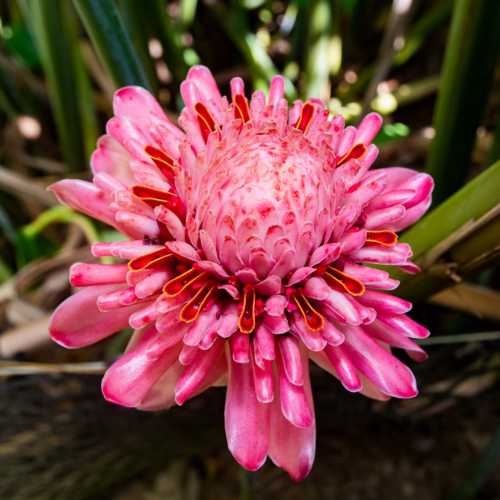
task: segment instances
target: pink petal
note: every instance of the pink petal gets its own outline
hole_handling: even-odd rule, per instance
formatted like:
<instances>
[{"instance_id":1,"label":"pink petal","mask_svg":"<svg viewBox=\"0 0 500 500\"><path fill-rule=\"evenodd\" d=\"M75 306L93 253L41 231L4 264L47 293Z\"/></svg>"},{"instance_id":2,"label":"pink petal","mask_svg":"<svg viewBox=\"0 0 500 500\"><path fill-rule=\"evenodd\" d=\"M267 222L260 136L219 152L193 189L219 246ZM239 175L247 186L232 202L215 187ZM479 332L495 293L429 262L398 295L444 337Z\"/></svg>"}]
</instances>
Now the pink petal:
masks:
<instances>
[{"instance_id":1,"label":"pink petal","mask_svg":"<svg viewBox=\"0 0 500 500\"><path fill-rule=\"evenodd\" d=\"M363 144L367 145L371 143L378 133L382 125L383 121L382 117L376 113L368 113L363 119L357 128L356 137L355 135L354 143L359 144Z\"/></svg>"},{"instance_id":2,"label":"pink petal","mask_svg":"<svg viewBox=\"0 0 500 500\"><path fill-rule=\"evenodd\" d=\"M259 469L265 463L269 442L270 405L259 402L256 397L251 365L236 363L229 357L228 359L229 371L228 387L226 396L225 415L225 425L228 448L238 462L245 468L252 471Z\"/></svg>"},{"instance_id":3,"label":"pink petal","mask_svg":"<svg viewBox=\"0 0 500 500\"><path fill-rule=\"evenodd\" d=\"M316 429L314 418L310 426L304 428L300 428L292 424L283 416L279 402L281 398L281 394L275 394L274 401L271 406L271 429L269 447L269 455L273 462L279 467L287 471L293 480L299 481L305 478L309 473L313 465L315 453L316 435ZM312 396L308 371L306 371L304 379L304 384L306 396L309 406L313 408Z\"/></svg>"},{"instance_id":4,"label":"pink petal","mask_svg":"<svg viewBox=\"0 0 500 500\"><path fill-rule=\"evenodd\" d=\"M194 65L188 72L187 79L193 82L203 97L204 100L213 102L220 106L221 95L211 71L206 67L202 65Z\"/></svg>"},{"instance_id":5,"label":"pink petal","mask_svg":"<svg viewBox=\"0 0 500 500\"><path fill-rule=\"evenodd\" d=\"M219 278L224 279L228 278L230 276L225 272L224 268L215 262L207 260L202 260L197 262L194 266L196 268L207 272Z\"/></svg>"},{"instance_id":6,"label":"pink petal","mask_svg":"<svg viewBox=\"0 0 500 500\"><path fill-rule=\"evenodd\" d=\"M100 311L103 312L131 305L140 302L140 299L135 295L133 287L128 288L124 288L114 291L100 295L97 299L97 306Z\"/></svg>"},{"instance_id":7,"label":"pink petal","mask_svg":"<svg viewBox=\"0 0 500 500\"><path fill-rule=\"evenodd\" d=\"M405 206L399 205L395 205L391 207L378 210L373 210L366 215L364 227L371 230L376 229L385 229L392 226L403 218L406 212Z\"/></svg>"},{"instance_id":8,"label":"pink petal","mask_svg":"<svg viewBox=\"0 0 500 500\"><path fill-rule=\"evenodd\" d=\"M160 230L158 224L155 219L124 210L118 210L115 215L115 222L128 234L134 238L142 238L147 237L151 239L156 239L159 235Z\"/></svg>"},{"instance_id":9,"label":"pink petal","mask_svg":"<svg viewBox=\"0 0 500 500\"><path fill-rule=\"evenodd\" d=\"M128 326L129 316L136 311L141 305L122 308L108 312L101 312L97 306L97 300L99 296L117 290L117 286L89 286L77 292L60 304L52 315L49 331L53 340L62 346L70 349L84 347L95 343Z\"/></svg>"},{"instance_id":10,"label":"pink petal","mask_svg":"<svg viewBox=\"0 0 500 500\"><path fill-rule=\"evenodd\" d=\"M343 333L331 322L325 319L325 325L321 333L322 337L325 339L328 344L335 347L343 343L345 339Z\"/></svg>"},{"instance_id":11,"label":"pink petal","mask_svg":"<svg viewBox=\"0 0 500 500\"><path fill-rule=\"evenodd\" d=\"M379 321L376 321L371 324L364 327L364 330L371 336L383 342L392 347L405 349L408 355L414 360L418 362L423 362L429 357L421 347L401 332L396 331L388 327Z\"/></svg>"},{"instance_id":12,"label":"pink petal","mask_svg":"<svg viewBox=\"0 0 500 500\"><path fill-rule=\"evenodd\" d=\"M149 113L155 114L161 117L164 115L163 111L154 97L144 88L137 86L127 86L121 88L116 91L113 97L113 111L116 116L125 116L134 119L143 119L143 117Z\"/></svg>"},{"instance_id":13,"label":"pink petal","mask_svg":"<svg viewBox=\"0 0 500 500\"><path fill-rule=\"evenodd\" d=\"M104 195L94 184L85 181L72 179L65 179L52 184L48 189L54 193L59 202L64 204L78 211L114 227L116 227L114 213Z\"/></svg>"},{"instance_id":14,"label":"pink petal","mask_svg":"<svg viewBox=\"0 0 500 500\"><path fill-rule=\"evenodd\" d=\"M113 138L109 135L102 135L98 141L97 148L93 153L90 161L93 174L105 173L116 179L120 180L124 185L130 185L134 183L134 178L129 166L130 156L126 150Z\"/></svg>"},{"instance_id":15,"label":"pink petal","mask_svg":"<svg viewBox=\"0 0 500 500\"><path fill-rule=\"evenodd\" d=\"M382 392L390 396L401 398L409 398L414 397L418 394L415 378L411 370L384 349L367 335L361 328L353 327L345 327L344 332L346 339L345 343L339 347L344 350L356 367Z\"/></svg>"},{"instance_id":16,"label":"pink petal","mask_svg":"<svg viewBox=\"0 0 500 500\"><path fill-rule=\"evenodd\" d=\"M292 384L300 386L303 385L303 381L304 379L300 348L296 339L289 335L279 337L278 344L281 357L281 361L287 378Z\"/></svg>"},{"instance_id":17,"label":"pink petal","mask_svg":"<svg viewBox=\"0 0 500 500\"><path fill-rule=\"evenodd\" d=\"M335 372L336 376L338 377L345 389L351 392L359 392L362 388L362 384L355 366L344 349L343 350L341 345L336 348L329 346L324 351Z\"/></svg>"},{"instance_id":18,"label":"pink petal","mask_svg":"<svg viewBox=\"0 0 500 500\"><path fill-rule=\"evenodd\" d=\"M197 346L208 331L213 328L215 329L218 325L218 316L220 309L218 305L214 304L208 311L204 311L199 315L198 319L189 325L188 330L184 338L184 343L189 346Z\"/></svg>"},{"instance_id":19,"label":"pink petal","mask_svg":"<svg viewBox=\"0 0 500 500\"><path fill-rule=\"evenodd\" d=\"M249 363L250 359L250 350L249 335L237 331L231 336L230 341L230 349L232 356L233 361L237 363Z\"/></svg>"},{"instance_id":20,"label":"pink petal","mask_svg":"<svg viewBox=\"0 0 500 500\"><path fill-rule=\"evenodd\" d=\"M175 240L181 241L185 241L185 234L186 230L184 225L175 213L163 206L164 205L159 205L153 210L158 220L164 224L169 232Z\"/></svg>"},{"instance_id":21,"label":"pink petal","mask_svg":"<svg viewBox=\"0 0 500 500\"><path fill-rule=\"evenodd\" d=\"M265 325L261 324L257 328L254 341L263 359L271 361L275 359L275 337L268 329Z\"/></svg>"},{"instance_id":22,"label":"pink petal","mask_svg":"<svg viewBox=\"0 0 500 500\"><path fill-rule=\"evenodd\" d=\"M364 294L357 299L364 304L375 309L380 312L386 314L403 314L411 310L412 306L410 302L386 293L371 290L367 290Z\"/></svg>"},{"instance_id":23,"label":"pink petal","mask_svg":"<svg viewBox=\"0 0 500 500\"><path fill-rule=\"evenodd\" d=\"M135 293L138 298L142 299L150 296L160 291L160 290L169 278L169 273L162 271L157 271L146 277L135 285Z\"/></svg>"},{"instance_id":24,"label":"pink petal","mask_svg":"<svg viewBox=\"0 0 500 500\"><path fill-rule=\"evenodd\" d=\"M284 78L280 75L277 75L272 78L269 90L268 103L269 106L273 107L277 106L280 101L284 96L284 92L285 82Z\"/></svg>"},{"instance_id":25,"label":"pink petal","mask_svg":"<svg viewBox=\"0 0 500 500\"><path fill-rule=\"evenodd\" d=\"M403 314L399 314L401 315L389 316L381 315L378 319L388 327L405 335L412 338L424 339L430 336L430 331L426 328L413 320L409 317Z\"/></svg>"},{"instance_id":26,"label":"pink petal","mask_svg":"<svg viewBox=\"0 0 500 500\"><path fill-rule=\"evenodd\" d=\"M217 334L223 338L228 338L236 331L238 323L239 317L237 306L234 304L230 304L222 311L220 319L217 325Z\"/></svg>"},{"instance_id":27,"label":"pink petal","mask_svg":"<svg viewBox=\"0 0 500 500\"><path fill-rule=\"evenodd\" d=\"M294 271L286 284L286 286L292 286L297 284L306 279L317 270L313 267L301 267ZM314 265L316 264L311 264Z\"/></svg>"},{"instance_id":28,"label":"pink petal","mask_svg":"<svg viewBox=\"0 0 500 500\"><path fill-rule=\"evenodd\" d=\"M285 311L286 305L287 307L288 302L287 298L283 295L271 295L266 301L265 306L265 310L268 315L273 316L281 316Z\"/></svg>"},{"instance_id":29,"label":"pink petal","mask_svg":"<svg viewBox=\"0 0 500 500\"><path fill-rule=\"evenodd\" d=\"M153 353L148 349L156 339L152 338L147 341L141 343L131 350L124 354L107 370L102 382L102 391L105 398L109 401L127 407L135 407L139 405L153 386L176 360L179 352L179 345Z\"/></svg>"},{"instance_id":30,"label":"pink petal","mask_svg":"<svg viewBox=\"0 0 500 500\"><path fill-rule=\"evenodd\" d=\"M342 248L339 243L331 243L320 246L316 249L312 254L309 260L309 266L316 266L319 264L323 264L327 265L337 260L340 255Z\"/></svg>"},{"instance_id":31,"label":"pink petal","mask_svg":"<svg viewBox=\"0 0 500 500\"><path fill-rule=\"evenodd\" d=\"M183 368L181 364L176 360L166 371L151 387L136 408L145 411L156 411L165 410L175 405L175 385L182 372Z\"/></svg>"},{"instance_id":32,"label":"pink petal","mask_svg":"<svg viewBox=\"0 0 500 500\"><path fill-rule=\"evenodd\" d=\"M125 280L128 269L127 265L111 265L87 263L75 263L70 267L69 274L69 280L72 286L77 287L93 285L114 284L125 284Z\"/></svg>"},{"instance_id":33,"label":"pink petal","mask_svg":"<svg viewBox=\"0 0 500 500\"><path fill-rule=\"evenodd\" d=\"M199 389L209 378L213 369L218 363L218 359L221 355L224 344L222 341L217 341L212 348L207 351L203 351L197 350L197 354L194 360L184 370L177 382L175 388L175 400L178 405L183 405L189 399L195 395ZM215 382L214 376L211 382ZM219 373L216 374L218 379Z\"/></svg>"},{"instance_id":34,"label":"pink petal","mask_svg":"<svg viewBox=\"0 0 500 500\"><path fill-rule=\"evenodd\" d=\"M281 277L274 275L270 275L262 281L258 283L255 287L256 292L263 295L269 295L278 294L281 290Z\"/></svg>"},{"instance_id":35,"label":"pink petal","mask_svg":"<svg viewBox=\"0 0 500 500\"><path fill-rule=\"evenodd\" d=\"M302 316L296 313L295 312L291 325L291 329L293 333L297 335L307 348L308 349L313 352L317 352L323 350L327 343L325 339L322 336L320 331L312 332L307 326Z\"/></svg>"},{"instance_id":36,"label":"pink petal","mask_svg":"<svg viewBox=\"0 0 500 500\"><path fill-rule=\"evenodd\" d=\"M264 404L272 402L274 398L273 375L273 365L271 361L264 360L261 367L252 359L252 370L256 397L259 402Z\"/></svg>"},{"instance_id":37,"label":"pink petal","mask_svg":"<svg viewBox=\"0 0 500 500\"><path fill-rule=\"evenodd\" d=\"M199 261L200 257L198 253L194 247L185 242L179 241L175 241L171 242L166 242L165 245L170 251L179 256L191 261Z\"/></svg>"},{"instance_id":38,"label":"pink petal","mask_svg":"<svg viewBox=\"0 0 500 500\"><path fill-rule=\"evenodd\" d=\"M289 422L298 427L303 428L307 428L314 424L314 413L310 398L308 396L308 386L305 379L307 378L308 366L307 358L304 356L302 362L303 362L304 384L300 386L292 384L289 380L280 357L277 358L278 373L281 409L283 415Z\"/></svg>"}]
</instances>

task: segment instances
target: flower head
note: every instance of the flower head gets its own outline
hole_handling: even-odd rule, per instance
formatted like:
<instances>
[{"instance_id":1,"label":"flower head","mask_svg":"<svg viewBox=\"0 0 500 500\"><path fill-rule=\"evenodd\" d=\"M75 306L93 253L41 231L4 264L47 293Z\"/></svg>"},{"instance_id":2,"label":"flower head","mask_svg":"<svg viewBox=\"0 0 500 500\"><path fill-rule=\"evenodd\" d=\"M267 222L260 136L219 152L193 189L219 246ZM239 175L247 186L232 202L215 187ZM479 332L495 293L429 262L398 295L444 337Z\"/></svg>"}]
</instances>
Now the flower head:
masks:
<instances>
[{"instance_id":1,"label":"flower head","mask_svg":"<svg viewBox=\"0 0 500 500\"><path fill-rule=\"evenodd\" d=\"M309 374L310 359L338 378L347 390L379 399L414 397L417 393L415 378L409 368L391 354L391 348L403 348L416 362L425 359L425 354L412 339L426 337L429 332L406 315L412 304L389 293L399 285L387 272L370 264L394 265L408 272L417 272L409 245L398 242L397 232L416 221L429 207L433 185L430 176L399 167L369 170L379 151L371 142L382 124L378 114L367 115L358 127L345 127L342 117L331 117L321 101L295 102L290 110L283 96L284 80L275 76L268 97L258 90L248 100L241 78L231 80L231 100L221 95L207 67L192 67L180 89L186 106L175 126L147 90L128 86L115 92L113 116L92 157L93 182L63 180L50 187L61 202L113 226L127 238L121 242L93 244L92 255L117 258L117 264L77 263L70 269L70 283L80 289L54 312L50 329L53 340L66 347L77 348L92 344L128 326L135 330L126 351L108 370L101 385L105 398L117 404L148 410L159 410L182 404L216 383L227 382L225 425L229 449L239 463L250 471L260 468L268 456L295 479L303 479L311 469L315 451L315 420Z\"/></svg>"}]
</instances>

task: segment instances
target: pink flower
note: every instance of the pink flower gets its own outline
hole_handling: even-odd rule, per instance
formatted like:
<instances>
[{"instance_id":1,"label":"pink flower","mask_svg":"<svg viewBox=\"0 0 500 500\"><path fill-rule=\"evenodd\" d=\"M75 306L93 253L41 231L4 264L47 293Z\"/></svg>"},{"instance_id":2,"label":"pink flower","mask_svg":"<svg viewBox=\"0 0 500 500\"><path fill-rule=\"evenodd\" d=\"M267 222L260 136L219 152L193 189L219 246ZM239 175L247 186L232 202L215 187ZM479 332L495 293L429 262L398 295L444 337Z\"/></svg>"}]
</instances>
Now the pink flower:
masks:
<instances>
[{"instance_id":1,"label":"pink flower","mask_svg":"<svg viewBox=\"0 0 500 500\"><path fill-rule=\"evenodd\" d=\"M344 127L342 116L331 117L321 101L295 102L290 110L283 96L284 79L275 76L268 96L257 90L248 101L241 78L231 80L231 98L222 97L208 68L199 66L192 68L180 88L186 106L179 117L179 128L170 122L155 99L144 88L124 87L114 95L114 115L92 158L93 183L66 179L50 187L62 203L112 226L125 235L126 241L93 244L92 255L116 257L116 264L76 263L70 270L70 284L80 289L55 310L50 329L53 340L70 349L90 345L130 325L135 331L125 353L108 369L101 386L106 400L125 406L154 411L180 405L215 384L227 383L225 426L229 449L239 463L248 470L259 470L268 456L296 480L304 479L311 469L315 452L315 419L309 375L310 359L335 376L347 390L382 400L414 397L417 393L415 378L409 368L391 354L391 347L402 348L417 362L427 357L413 339L427 337L429 332L406 315L412 304L389 293L399 285L387 272L369 264L393 265L413 273L419 269L409 261L412 254L409 244L399 243L396 233L418 220L430 205L433 182L430 176L399 167L368 170L379 152L371 142L382 124L378 114L367 115L358 127Z\"/></svg>"}]
</instances>

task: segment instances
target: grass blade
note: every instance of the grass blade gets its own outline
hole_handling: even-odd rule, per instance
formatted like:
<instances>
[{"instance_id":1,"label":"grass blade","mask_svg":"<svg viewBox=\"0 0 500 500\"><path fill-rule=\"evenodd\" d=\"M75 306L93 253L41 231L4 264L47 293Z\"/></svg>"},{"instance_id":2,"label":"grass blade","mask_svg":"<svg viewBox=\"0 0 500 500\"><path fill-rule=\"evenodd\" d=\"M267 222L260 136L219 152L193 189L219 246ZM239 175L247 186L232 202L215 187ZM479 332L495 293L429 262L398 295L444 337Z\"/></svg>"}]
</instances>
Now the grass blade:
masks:
<instances>
[{"instance_id":1,"label":"grass blade","mask_svg":"<svg viewBox=\"0 0 500 500\"><path fill-rule=\"evenodd\" d=\"M500 43L500 3L496 0L457 0L455 4L442 73L441 87L434 115L434 126L437 132L430 149L427 170L436 179L435 202L440 202L459 188L466 178L469 170L471 152L476 136L476 130L483 113L492 80L498 47Z\"/></svg>"},{"instance_id":2,"label":"grass blade","mask_svg":"<svg viewBox=\"0 0 500 500\"><path fill-rule=\"evenodd\" d=\"M102 63L109 73L116 87L127 85L139 85L151 90L151 85L147 77L146 72L133 46L129 35L124 27L123 21L113 0L74 0L74 4L83 22Z\"/></svg>"}]
</instances>

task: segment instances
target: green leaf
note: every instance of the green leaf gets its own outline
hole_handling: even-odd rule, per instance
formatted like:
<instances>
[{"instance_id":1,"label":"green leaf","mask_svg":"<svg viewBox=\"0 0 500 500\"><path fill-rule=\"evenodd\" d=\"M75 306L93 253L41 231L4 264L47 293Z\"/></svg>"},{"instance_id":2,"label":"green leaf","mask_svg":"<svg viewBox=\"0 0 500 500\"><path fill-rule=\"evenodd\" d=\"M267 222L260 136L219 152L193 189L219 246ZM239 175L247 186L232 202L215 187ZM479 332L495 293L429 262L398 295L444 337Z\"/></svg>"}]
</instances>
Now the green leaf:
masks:
<instances>
[{"instance_id":1,"label":"green leaf","mask_svg":"<svg viewBox=\"0 0 500 500\"><path fill-rule=\"evenodd\" d=\"M76 19L70 3L65 0L50 0L44 1L30 0L28 4L32 29L42 58L63 157L70 168L82 169L86 164L88 149L85 145L96 140L96 126L89 79L84 67L80 51Z\"/></svg>"},{"instance_id":2,"label":"green leaf","mask_svg":"<svg viewBox=\"0 0 500 500\"><path fill-rule=\"evenodd\" d=\"M74 4L97 52L103 65L109 73L116 87L127 85L139 85L146 88L151 89L151 85L147 78L145 70L133 46L129 35L125 29L120 15L113 0L74 0Z\"/></svg>"},{"instance_id":3,"label":"green leaf","mask_svg":"<svg viewBox=\"0 0 500 500\"><path fill-rule=\"evenodd\" d=\"M12 274L12 272L8 265L4 262L4 261L0 256L0 283L2 283L9 279Z\"/></svg>"},{"instance_id":4,"label":"green leaf","mask_svg":"<svg viewBox=\"0 0 500 500\"><path fill-rule=\"evenodd\" d=\"M226 32L229 37L241 52L248 66L253 79L254 87L260 89L266 90L271 79L278 72L272 60L263 46L253 31L249 28L247 16L245 11L237 1L233 1L230 8L225 8L222 4L214 5L213 10L217 17L219 22ZM285 93L288 99L294 99L296 96L296 91L292 83L286 78Z\"/></svg>"},{"instance_id":5,"label":"green leaf","mask_svg":"<svg viewBox=\"0 0 500 500\"><path fill-rule=\"evenodd\" d=\"M156 91L158 87L158 82L155 70L154 62L149 53L148 46L148 41L152 36L151 23L145 22L144 15L144 5L136 0L121 0L120 4L120 10L123 14L124 24L130 35L134 47L147 74L148 79Z\"/></svg>"},{"instance_id":6,"label":"green leaf","mask_svg":"<svg viewBox=\"0 0 500 500\"><path fill-rule=\"evenodd\" d=\"M476 137L476 131L483 113L492 79L500 40L500 2L496 0L457 0L455 4L442 73L439 93L434 116L434 124L436 135L432 143L426 170L435 178L436 186L434 201L439 203L461 186L468 175L472 148Z\"/></svg>"},{"instance_id":7,"label":"green leaf","mask_svg":"<svg viewBox=\"0 0 500 500\"><path fill-rule=\"evenodd\" d=\"M314 97L326 100L330 97L330 89L329 78L331 73L335 74L340 69L342 53L341 48L341 40L338 31L339 17L338 12L329 0L312 0L308 5L307 17L309 21L304 78L304 93L306 98Z\"/></svg>"},{"instance_id":8,"label":"green leaf","mask_svg":"<svg viewBox=\"0 0 500 500\"><path fill-rule=\"evenodd\" d=\"M374 141L377 146L380 146L388 143L394 141L407 137L410 133L410 128L406 124L399 122L394 123L390 123L384 124Z\"/></svg>"},{"instance_id":9,"label":"green leaf","mask_svg":"<svg viewBox=\"0 0 500 500\"><path fill-rule=\"evenodd\" d=\"M394 55L394 64L401 65L407 62L420 48L428 38L431 33L442 25L449 17L452 10L453 0L442 0L429 7L410 29L403 48Z\"/></svg>"},{"instance_id":10,"label":"green leaf","mask_svg":"<svg viewBox=\"0 0 500 500\"><path fill-rule=\"evenodd\" d=\"M479 218L494 207L500 202L500 160L476 177L460 190L436 208L410 229L403 234L401 240L411 244L416 259L426 251L434 247L467 222Z\"/></svg>"},{"instance_id":11,"label":"green leaf","mask_svg":"<svg viewBox=\"0 0 500 500\"><path fill-rule=\"evenodd\" d=\"M166 10L166 6L164 0L151 0L149 6L149 12L147 15L147 22L151 24L153 31L160 41L164 49L164 58L177 84L184 79L190 64L198 62L198 57L193 51L189 51L184 48L178 26L171 19ZM193 61L189 61L189 55L193 56Z\"/></svg>"},{"instance_id":12,"label":"green leaf","mask_svg":"<svg viewBox=\"0 0 500 500\"><path fill-rule=\"evenodd\" d=\"M180 0L180 18L184 29L188 29L192 24L195 18L198 1L196 0Z\"/></svg>"},{"instance_id":13,"label":"green leaf","mask_svg":"<svg viewBox=\"0 0 500 500\"><path fill-rule=\"evenodd\" d=\"M11 26L12 33L10 37L3 39L3 42L8 50L27 67L35 69L40 67L41 61L32 35L24 23L16 23Z\"/></svg>"},{"instance_id":14,"label":"green leaf","mask_svg":"<svg viewBox=\"0 0 500 500\"><path fill-rule=\"evenodd\" d=\"M423 272L414 277L398 276L403 281L400 290L401 295L414 299L425 298L437 291L453 284L452 276L461 276L481 268L490 263L492 259L498 258L497 243L500 230L500 219L498 207L500 206L500 161L493 165L436 208L418 223L402 235L401 240L410 244L413 250L415 262L423 267ZM439 261L445 255L446 260Z\"/></svg>"}]
</instances>

